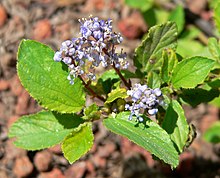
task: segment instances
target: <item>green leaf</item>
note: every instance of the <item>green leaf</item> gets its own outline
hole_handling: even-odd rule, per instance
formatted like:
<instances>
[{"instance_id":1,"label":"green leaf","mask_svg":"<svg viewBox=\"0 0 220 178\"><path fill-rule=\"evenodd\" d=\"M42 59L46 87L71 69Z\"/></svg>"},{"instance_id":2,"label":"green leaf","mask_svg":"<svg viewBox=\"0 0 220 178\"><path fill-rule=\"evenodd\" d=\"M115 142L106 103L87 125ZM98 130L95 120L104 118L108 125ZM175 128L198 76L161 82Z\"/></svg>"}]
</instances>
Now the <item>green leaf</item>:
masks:
<instances>
[{"instance_id":1,"label":"green leaf","mask_svg":"<svg viewBox=\"0 0 220 178\"><path fill-rule=\"evenodd\" d=\"M182 56L185 57L190 57L198 55L201 55L202 52L204 52L205 48L201 43L196 40L190 39L179 39L178 42L178 46L176 52Z\"/></svg>"},{"instance_id":2,"label":"green leaf","mask_svg":"<svg viewBox=\"0 0 220 178\"><path fill-rule=\"evenodd\" d=\"M107 119L103 121L105 126L110 130L115 133L123 136L127 138L142 147L150 152L162 160L166 163L170 164L171 166L175 168L178 164L179 160L178 159L178 154L168 134L157 124L148 118L144 116L144 121L143 123L139 123L133 120L129 122L128 118L130 114L129 112L122 112L115 117L117 118L110 117Z\"/></svg>"},{"instance_id":3,"label":"green leaf","mask_svg":"<svg viewBox=\"0 0 220 178\"><path fill-rule=\"evenodd\" d=\"M153 26L155 27L150 28L149 32L143 40L141 44L137 47L135 51L134 64L143 72L148 72L153 69L154 65L157 64L162 55L163 50L168 48L175 49L177 45L177 28L175 23L173 22L167 22L167 23L159 25Z\"/></svg>"},{"instance_id":4,"label":"green leaf","mask_svg":"<svg viewBox=\"0 0 220 178\"><path fill-rule=\"evenodd\" d=\"M218 39L211 37L213 38L209 38L208 43L208 48L210 52L214 58L215 59L219 61L220 63L220 45L217 40Z\"/></svg>"},{"instance_id":5,"label":"green leaf","mask_svg":"<svg viewBox=\"0 0 220 178\"><path fill-rule=\"evenodd\" d=\"M88 120L96 120L100 119L101 113L100 109L99 108L96 104L93 104L88 107L86 109L85 107L83 119Z\"/></svg>"},{"instance_id":6,"label":"green leaf","mask_svg":"<svg viewBox=\"0 0 220 178\"><path fill-rule=\"evenodd\" d=\"M213 60L203 57L196 56L198 57L193 57L186 59L185 59L177 64L178 65L174 68L172 78L171 80L174 87L178 89L178 88L182 87L183 88L193 88L204 81L210 71L214 65L216 63Z\"/></svg>"},{"instance_id":7,"label":"green leaf","mask_svg":"<svg viewBox=\"0 0 220 178\"><path fill-rule=\"evenodd\" d=\"M214 17L216 26L219 32L220 32L220 3L219 1L214 10Z\"/></svg>"},{"instance_id":8,"label":"green leaf","mask_svg":"<svg viewBox=\"0 0 220 178\"><path fill-rule=\"evenodd\" d=\"M160 76L163 81L163 82L167 83L169 82L172 75L173 68L177 65L178 61L177 57L175 53L172 49L166 49L168 50L164 50L162 58L163 59L162 64L162 66L160 72Z\"/></svg>"},{"instance_id":9,"label":"green leaf","mask_svg":"<svg viewBox=\"0 0 220 178\"><path fill-rule=\"evenodd\" d=\"M9 134L10 137L16 137L16 141L13 143L18 147L20 147L24 149L31 150L38 150L50 147L60 143L73 129L78 127L83 121L83 120L76 115L74 114L61 114L55 113L48 111L42 111L36 114L26 116L22 116L19 120L14 123L10 129Z\"/></svg>"},{"instance_id":10,"label":"green leaf","mask_svg":"<svg viewBox=\"0 0 220 178\"><path fill-rule=\"evenodd\" d=\"M184 29L185 20L185 16L183 7L179 5L179 6L176 7L170 14L169 21L174 21L177 25L179 34L181 31L182 33L183 27Z\"/></svg>"},{"instance_id":11,"label":"green leaf","mask_svg":"<svg viewBox=\"0 0 220 178\"><path fill-rule=\"evenodd\" d=\"M153 72L149 72L148 74L147 81L147 85L151 88L155 89L156 88L160 88L161 82L159 75L155 72L151 71Z\"/></svg>"},{"instance_id":12,"label":"green leaf","mask_svg":"<svg viewBox=\"0 0 220 178\"><path fill-rule=\"evenodd\" d=\"M67 79L68 74L67 67L63 65L63 67L61 62L56 62L53 60L54 52L51 48L38 42L31 40L22 40L19 47L18 56L18 62L17 66L18 74L22 84L29 93L33 97L44 107L49 109L63 113L71 113L80 111L84 105L85 101L85 96L81 82L79 79L76 79L74 85L70 85Z\"/></svg>"},{"instance_id":13,"label":"green leaf","mask_svg":"<svg viewBox=\"0 0 220 178\"><path fill-rule=\"evenodd\" d=\"M165 117L163 121L162 126L167 132L170 136L171 140L173 141L176 146L179 153L181 153L182 152L188 138L189 130L188 124L185 117L184 112L181 106L177 101L173 100L172 100L167 109Z\"/></svg>"},{"instance_id":14,"label":"green leaf","mask_svg":"<svg viewBox=\"0 0 220 178\"><path fill-rule=\"evenodd\" d=\"M215 106L220 108L220 96L218 97L217 97L213 100L209 103Z\"/></svg>"},{"instance_id":15,"label":"green leaf","mask_svg":"<svg viewBox=\"0 0 220 178\"><path fill-rule=\"evenodd\" d=\"M127 92L125 88L117 88L117 89L110 91L112 92L108 94L108 97L105 103L105 104L110 103L114 101L119 98L120 98L124 99L128 97Z\"/></svg>"},{"instance_id":16,"label":"green leaf","mask_svg":"<svg viewBox=\"0 0 220 178\"><path fill-rule=\"evenodd\" d=\"M220 121L218 121L214 123L204 134L203 138L207 141L213 143L220 143Z\"/></svg>"},{"instance_id":17,"label":"green leaf","mask_svg":"<svg viewBox=\"0 0 220 178\"><path fill-rule=\"evenodd\" d=\"M71 164L77 160L82 156L88 152L91 148L92 147L94 138L92 130L92 124L90 123L86 123L82 125L78 128L71 132L65 139L62 144L62 150L66 159L71 163Z\"/></svg>"},{"instance_id":18,"label":"green leaf","mask_svg":"<svg viewBox=\"0 0 220 178\"><path fill-rule=\"evenodd\" d=\"M207 90L200 88L196 88L192 89L186 89L182 90L182 92L179 96L183 101L189 104L193 107L195 107L200 104L203 103L207 103L211 101L215 98L219 96L219 90L217 89L213 89Z\"/></svg>"},{"instance_id":19,"label":"green leaf","mask_svg":"<svg viewBox=\"0 0 220 178\"><path fill-rule=\"evenodd\" d=\"M132 0L125 0L125 3L131 7L134 8L140 9L141 11L145 11L152 7L153 3L153 0L140 0L136 1Z\"/></svg>"}]
</instances>

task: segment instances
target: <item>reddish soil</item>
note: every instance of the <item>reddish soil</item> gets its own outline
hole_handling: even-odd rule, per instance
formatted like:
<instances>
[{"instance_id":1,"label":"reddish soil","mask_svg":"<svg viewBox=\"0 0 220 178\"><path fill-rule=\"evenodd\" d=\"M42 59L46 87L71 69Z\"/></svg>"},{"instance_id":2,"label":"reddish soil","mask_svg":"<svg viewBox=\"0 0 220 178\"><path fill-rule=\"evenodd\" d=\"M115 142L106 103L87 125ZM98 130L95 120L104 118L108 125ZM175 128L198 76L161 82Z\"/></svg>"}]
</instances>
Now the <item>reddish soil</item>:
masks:
<instances>
[{"instance_id":1,"label":"reddish soil","mask_svg":"<svg viewBox=\"0 0 220 178\"><path fill-rule=\"evenodd\" d=\"M122 0L49 0L0 0L0 52L1 56L0 61L0 178L19 178L23 177L34 178L134 178L196 178L220 178L220 146L207 143L202 140L202 135L207 128L214 122L219 119L219 109L214 107L203 104L194 109L190 107L185 107L186 114L188 121L193 123L196 126L198 135L192 145L181 155L179 167L173 171L167 166L157 161L153 160L151 155L147 152L126 139L109 132L103 126L101 122L96 122L93 129L95 136L95 144L89 153L72 165L63 157L59 145L46 150L33 152L24 150L17 148L13 145L13 140L9 139L7 135L9 126L21 116L25 114L35 113L41 109L37 104L22 87L16 73L16 55L19 43L23 38L34 39L49 45L54 49L58 49L62 41L77 36L79 32L79 27L78 18L87 17L91 14L104 19L112 18L115 31L120 31L125 38L122 47L130 56L139 42L140 38L147 29L147 25L144 22L140 13L127 7ZM190 8L197 13L204 10L203 6L197 7L190 2Z\"/></svg>"}]
</instances>

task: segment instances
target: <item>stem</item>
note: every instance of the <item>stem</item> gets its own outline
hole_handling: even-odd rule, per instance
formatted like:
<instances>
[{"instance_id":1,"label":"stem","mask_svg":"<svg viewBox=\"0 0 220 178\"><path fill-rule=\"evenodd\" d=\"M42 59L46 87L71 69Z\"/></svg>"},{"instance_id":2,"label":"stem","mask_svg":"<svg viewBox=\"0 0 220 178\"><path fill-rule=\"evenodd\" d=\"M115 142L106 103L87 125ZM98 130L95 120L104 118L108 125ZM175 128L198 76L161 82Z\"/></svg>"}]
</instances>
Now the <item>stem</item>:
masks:
<instances>
[{"instance_id":1,"label":"stem","mask_svg":"<svg viewBox=\"0 0 220 178\"><path fill-rule=\"evenodd\" d=\"M105 98L95 93L95 91L91 88L89 86L91 82L90 81L87 83L85 82L81 75L78 75L78 76L82 82L85 87L92 95L93 96L99 99L104 102L105 102ZM73 58L71 56L72 60L72 64L73 63L75 67L77 66Z\"/></svg>"},{"instance_id":2,"label":"stem","mask_svg":"<svg viewBox=\"0 0 220 178\"><path fill-rule=\"evenodd\" d=\"M119 76L121 80L122 80L124 84L127 88L128 89L132 88L131 87L131 83L130 79L128 83L127 81L121 73L119 69L115 67L115 66L114 62L113 65L112 65L114 69Z\"/></svg>"},{"instance_id":3,"label":"stem","mask_svg":"<svg viewBox=\"0 0 220 178\"><path fill-rule=\"evenodd\" d=\"M119 76L121 80L122 80L124 84L127 88L128 89L132 88L131 87L131 83L130 79L128 83L127 81L121 73L119 69L115 67L115 64L114 61L112 65L114 69ZM103 52L110 57L109 52L108 54L107 49L103 49ZM112 54L114 50L114 44L112 47Z\"/></svg>"},{"instance_id":4,"label":"stem","mask_svg":"<svg viewBox=\"0 0 220 178\"><path fill-rule=\"evenodd\" d=\"M95 97L99 99L104 102L105 102L105 98L95 93L95 92L91 87L90 89L89 84L86 83L80 75L78 76L87 90Z\"/></svg>"}]
</instances>

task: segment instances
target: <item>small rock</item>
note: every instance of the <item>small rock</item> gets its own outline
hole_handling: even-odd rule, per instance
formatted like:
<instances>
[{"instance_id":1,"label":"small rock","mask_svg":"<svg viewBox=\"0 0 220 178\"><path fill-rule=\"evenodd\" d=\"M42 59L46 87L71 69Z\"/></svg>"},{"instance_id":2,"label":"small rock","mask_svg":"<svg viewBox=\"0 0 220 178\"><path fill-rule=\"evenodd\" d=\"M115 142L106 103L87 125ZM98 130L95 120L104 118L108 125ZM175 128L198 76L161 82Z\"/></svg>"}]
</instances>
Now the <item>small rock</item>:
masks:
<instances>
[{"instance_id":1,"label":"small rock","mask_svg":"<svg viewBox=\"0 0 220 178\"><path fill-rule=\"evenodd\" d=\"M11 116L8 120L7 127L10 128L11 127L13 123L17 121L19 117L18 115L15 115Z\"/></svg>"},{"instance_id":2,"label":"small rock","mask_svg":"<svg viewBox=\"0 0 220 178\"><path fill-rule=\"evenodd\" d=\"M65 171L65 177L68 178L82 178L86 171L86 163L84 162L77 162L79 163L75 163L71 166Z\"/></svg>"},{"instance_id":3,"label":"small rock","mask_svg":"<svg viewBox=\"0 0 220 178\"><path fill-rule=\"evenodd\" d=\"M27 91L25 90L24 89L22 93L18 98L18 99L15 109L15 113L18 115L22 115L27 114L28 105L30 98L30 97Z\"/></svg>"},{"instance_id":4,"label":"small rock","mask_svg":"<svg viewBox=\"0 0 220 178\"><path fill-rule=\"evenodd\" d=\"M31 174L33 170L33 166L28 157L26 156L22 156L24 157L20 157L15 160L15 164L13 170L13 171L17 177L21 178L22 177L26 177Z\"/></svg>"},{"instance_id":5,"label":"small rock","mask_svg":"<svg viewBox=\"0 0 220 178\"><path fill-rule=\"evenodd\" d=\"M50 167L52 162L52 156L51 152L50 152L46 150L38 152L37 153L34 158L34 163L37 169L41 172L43 171L47 171Z\"/></svg>"},{"instance_id":6,"label":"small rock","mask_svg":"<svg viewBox=\"0 0 220 178\"><path fill-rule=\"evenodd\" d=\"M7 171L0 170L0 177L3 178L8 178L9 177L6 172Z\"/></svg>"},{"instance_id":7,"label":"small rock","mask_svg":"<svg viewBox=\"0 0 220 178\"><path fill-rule=\"evenodd\" d=\"M9 87L9 82L6 80L1 79L0 82L0 91L3 91L8 89Z\"/></svg>"},{"instance_id":8,"label":"small rock","mask_svg":"<svg viewBox=\"0 0 220 178\"><path fill-rule=\"evenodd\" d=\"M52 151L50 152L60 155L58 154L62 154L61 145L60 144L56 145L47 149L50 151Z\"/></svg>"},{"instance_id":9,"label":"small rock","mask_svg":"<svg viewBox=\"0 0 220 178\"><path fill-rule=\"evenodd\" d=\"M118 22L118 27L123 35L129 39L135 39L140 37L146 32L147 28L147 27L140 12L137 11L133 13L128 17Z\"/></svg>"},{"instance_id":10,"label":"small rock","mask_svg":"<svg viewBox=\"0 0 220 178\"><path fill-rule=\"evenodd\" d=\"M89 160L87 160L86 163L87 170L89 175L91 176L89 177L95 177L96 175L94 164Z\"/></svg>"},{"instance_id":11,"label":"small rock","mask_svg":"<svg viewBox=\"0 0 220 178\"><path fill-rule=\"evenodd\" d=\"M49 20L48 19L44 19L39 21L35 24L33 34L33 38L36 40L43 40L50 37L52 33L51 24Z\"/></svg>"},{"instance_id":12,"label":"small rock","mask_svg":"<svg viewBox=\"0 0 220 178\"><path fill-rule=\"evenodd\" d=\"M7 14L5 9L1 4L0 6L0 27L2 27L5 23L7 19Z\"/></svg>"},{"instance_id":13,"label":"small rock","mask_svg":"<svg viewBox=\"0 0 220 178\"><path fill-rule=\"evenodd\" d=\"M65 177L61 171L57 168L54 168L52 171L48 172L44 172L39 174L37 178L65 178Z\"/></svg>"},{"instance_id":14,"label":"small rock","mask_svg":"<svg viewBox=\"0 0 220 178\"><path fill-rule=\"evenodd\" d=\"M17 75L16 75L11 79L10 84L10 88L12 92L15 96L17 96L21 95L24 89L21 84L19 79Z\"/></svg>"},{"instance_id":15,"label":"small rock","mask_svg":"<svg viewBox=\"0 0 220 178\"><path fill-rule=\"evenodd\" d=\"M95 167L100 168L105 168L106 166L106 159L102 158L97 154L94 154L92 158L92 162L94 163Z\"/></svg>"},{"instance_id":16,"label":"small rock","mask_svg":"<svg viewBox=\"0 0 220 178\"><path fill-rule=\"evenodd\" d=\"M59 35L59 37L61 40L65 40L70 39L71 35L70 30L71 29L70 24L66 23L65 23L63 24L62 24L56 27L55 29L55 33Z\"/></svg>"},{"instance_id":17,"label":"small rock","mask_svg":"<svg viewBox=\"0 0 220 178\"><path fill-rule=\"evenodd\" d=\"M8 148L4 151L6 151L6 157L8 160L12 160L16 158L25 156L27 152L26 151L26 150L16 147L15 146L13 143L14 141L14 139L10 139L6 141L6 148Z\"/></svg>"},{"instance_id":18,"label":"small rock","mask_svg":"<svg viewBox=\"0 0 220 178\"><path fill-rule=\"evenodd\" d=\"M103 146L98 147L98 153L97 153L100 157L104 158L108 158L116 149L116 147L115 143L110 142L108 143Z\"/></svg>"},{"instance_id":19,"label":"small rock","mask_svg":"<svg viewBox=\"0 0 220 178\"><path fill-rule=\"evenodd\" d=\"M3 70L7 70L9 67L14 66L16 62L15 61L13 55L8 53L3 53L5 54L1 55L1 58L0 63L2 67Z\"/></svg>"}]
</instances>

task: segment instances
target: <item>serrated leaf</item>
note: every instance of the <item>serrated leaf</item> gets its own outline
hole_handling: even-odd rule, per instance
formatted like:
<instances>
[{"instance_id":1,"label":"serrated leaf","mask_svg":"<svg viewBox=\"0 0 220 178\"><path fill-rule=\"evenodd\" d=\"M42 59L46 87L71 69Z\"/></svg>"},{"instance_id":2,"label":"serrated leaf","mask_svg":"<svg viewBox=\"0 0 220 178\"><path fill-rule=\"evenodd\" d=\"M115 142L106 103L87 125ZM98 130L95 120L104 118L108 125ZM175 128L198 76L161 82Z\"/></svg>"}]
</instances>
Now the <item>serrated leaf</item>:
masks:
<instances>
[{"instance_id":1,"label":"serrated leaf","mask_svg":"<svg viewBox=\"0 0 220 178\"><path fill-rule=\"evenodd\" d=\"M177 101L173 100L172 100L167 109L165 117L163 121L162 126L167 132L170 136L171 140L173 141L177 148L179 153L181 153L182 152L188 138L189 130L188 124L185 117L184 112L181 106Z\"/></svg>"},{"instance_id":2,"label":"serrated leaf","mask_svg":"<svg viewBox=\"0 0 220 178\"><path fill-rule=\"evenodd\" d=\"M208 127L208 130L204 133L203 138L207 141L213 143L220 143L220 121L215 122L214 125L213 123L209 129Z\"/></svg>"},{"instance_id":3,"label":"serrated leaf","mask_svg":"<svg viewBox=\"0 0 220 178\"><path fill-rule=\"evenodd\" d=\"M179 34L180 33L181 33L184 27L185 21L185 16L183 7L179 5L179 6L176 7L170 14L169 21L174 21L177 25Z\"/></svg>"},{"instance_id":4,"label":"serrated leaf","mask_svg":"<svg viewBox=\"0 0 220 178\"><path fill-rule=\"evenodd\" d=\"M167 83L169 82L172 75L173 68L177 65L178 61L177 57L175 53L172 49L166 49L168 50L164 50L162 57L162 59L163 59L161 68L160 72L160 76L163 81L163 82Z\"/></svg>"},{"instance_id":5,"label":"serrated leaf","mask_svg":"<svg viewBox=\"0 0 220 178\"><path fill-rule=\"evenodd\" d=\"M120 98L124 99L128 97L127 92L125 88L115 88L117 89L110 91L112 92L108 94L108 97L105 103L105 104L110 103L119 98Z\"/></svg>"},{"instance_id":6,"label":"serrated leaf","mask_svg":"<svg viewBox=\"0 0 220 178\"><path fill-rule=\"evenodd\" d=\"M147 82L148 87L155 89L156 88L160 88L161 82L161 81L159 76L160 75L155 72L152 71L148 73Z\"/></svg>"},{"instance_id":7,"label":"serrated leaf","mask_svg":"<svg viewBox=\"0 0 220 178\"><path fill-rule=\"evenodd\" d=\"M220 2L218 2L214 10L214 17L216 26L219 32L220 32L220 14L219 16L220 12Z\"/></svg>"},{"instance_id":8,"label":"serrated leaf","mask_svg":"<svg viewBox=\"0 0 220 178\"><path fill-rule=\"evenodd\" d=\"M170 141L170 136L157 124L145 116L143 116L144 118L144 122L138 124L135 120L129 121L128 118L130 114L129 112L122 112L115 117L117 118L110 117L106 119L103 121L105 126L110 130L115 133L123 136L127 138L145 149L153 154L157 157L162 160L166 163L170 164L173 168L177 167L179 161L178 158L178 154L171 140Z\"/></svg>"},{"instance_id":9,"label":"serrated leaf","mask_svg":"<svg viewBox=\"0 0 220 178\"><path fill-rule=\"evenodd\" d=\"M82 125L78 128L70 133L64 140L62 144L62 150L66 159L71 163L75 162L77 160L82 156L88 152L91 148L92 147L94 138L92 130L92 124L90 123L86 123Z\"/></svg>"},{"instance_id":10,"label":"serrated leaf","mask_svg":"<svg viewBox=\"0 0 220 178\"><path fill-rule=\"evenodd\" d=\"M9 136L12 137L16 137L14 144L18 147L29 150L38 150L50 147L60 143L72 130L80 125L83 121L83 120L76 115L74 114L61 114L53 113L49 111L42 111L38 113L31 115L23 116L17 121L13 124L9 131Z\"/></svg>"},{"instance_id":11,"label":"serrated leaf","mask_svg":"<svg viewBox=\"0 0 220 178\"><path fill-rule=\"evenodd\" d=\"M101 113L100 109L99 108L96 104L93 104L91 105L86 108L85 107L83 119L88 120L96 120L100 119Z\"/></svg>"},{"instance_id":12,"label":"serrated leaf","mask_svg":"<svg viewBox=\"0 0 220 178\"><path fill-rule=\"evenodd\" d=\"M143 72L148 72L153 69L154 65L158 62L161 57L162 53L163 50L167 48L175 49L177 45L177 28L175 23L173 22L167 22L167 23L159 25L153 26L155 27L150 28L149 32L143 40L141 44L137 47L135 51L134 64Z\"/></svg>"},{"instance_id":13,"label":"serrated leaf","mask_svg":"<svg viewBox=\"0 0 220 178\"><path fill-rule=\"evenodd\" d=\"M203 57L196 56L191 58L185 59L177 64L178 65L174 68L173 73L171 80L174 87L178 89L178 88L182 87L183 88L193 88L197 86L199 84L203 82L214 65L216 63L213 60Z\"/></svg>"},{"instance_id":14,"label":"serrated leaf","mask_svg":"<svg viewBox=\"0 0 220 178\"><path fill-rule=\"evenodd\" d=\"M219 61L220 63L220 45L217 40L218 39L211 37L213 38L209 38L208 43L208 48L210 52L214 58L215 59Z\"/></svg>"},{"instance_id":15,"label":"serrated leaf","mask_svg":"<svg viewBox=\"0 0 220 178\"><path fill-rule=\"evenodd\" d=\"M18 61L17 66L18 74L22 84L29 93L33 97L44 107L49 109L63 113L71 113L80 111L84 105L85 101L85 96L81 82L79 79L76 79L74 85L70 85L67 79L68 74L67 67L65 70L65 66L62 66L62 63L54 62L53 58L54 54L53 50L47 46L38 42L31 40L23 40L20 44L18 52Z\"/></svg>"}]
</instances>

